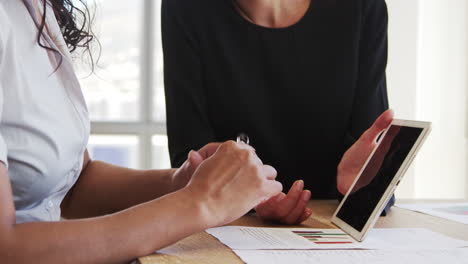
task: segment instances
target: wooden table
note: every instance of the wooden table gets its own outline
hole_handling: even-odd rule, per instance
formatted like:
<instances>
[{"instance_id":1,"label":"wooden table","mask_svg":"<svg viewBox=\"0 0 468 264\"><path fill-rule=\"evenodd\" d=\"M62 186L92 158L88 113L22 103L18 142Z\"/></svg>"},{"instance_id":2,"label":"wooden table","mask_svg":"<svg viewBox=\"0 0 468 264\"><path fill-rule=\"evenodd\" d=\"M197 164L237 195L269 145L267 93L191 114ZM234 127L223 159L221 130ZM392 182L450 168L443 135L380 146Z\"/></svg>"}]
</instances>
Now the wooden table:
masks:
<instances>
[{"instance_id":1,"label":"wooden table","mask_svg":"<svg viewBox=\"0 0 468 264\"><path fill-rule=\"evenodd\" d=\"M196 264L242 264L243 262L228 248L216 239L205 232L202 232L191 236L169 247L164 250L165 254L157 254L145 257L139 258L141 264L177 264L181 263ZM468 240L468 225L465 225L451 221L395 207L393 207L388 216L380 218L375 227L382 228L412 228L416 227L425 228L459 239ZM302 225L297 227L322 228L336 228L330 221L332 215L338 205L338 201L310 201L309 206L313 211L313 216ZM264 227L287 227L261 222L255 215L247 215L230 225ZM415 203L415 201L406 200L405 202ZM417 201L420 202L435 202L433 201Z\"/></svg>"}]
</instances>

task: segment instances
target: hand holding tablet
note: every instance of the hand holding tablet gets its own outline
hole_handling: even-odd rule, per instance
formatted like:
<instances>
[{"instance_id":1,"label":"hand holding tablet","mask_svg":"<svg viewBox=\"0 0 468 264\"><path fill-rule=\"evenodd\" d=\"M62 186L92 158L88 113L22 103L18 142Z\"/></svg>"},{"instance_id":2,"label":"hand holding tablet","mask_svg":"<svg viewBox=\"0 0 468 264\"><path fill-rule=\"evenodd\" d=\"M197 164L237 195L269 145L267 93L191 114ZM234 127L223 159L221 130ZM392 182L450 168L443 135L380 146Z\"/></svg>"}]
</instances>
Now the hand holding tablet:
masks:
<instances>
[{"instance_id":1,"label":"hand holding tablet","mask_svg":"<svg viewBox=\"0 0 468 264\"><path fill-rule=\"evenodd\" d=\"M360 170L357 176L347 190L346 197L342 200L331 221L358 241L362 241L373 226L377 220L383 209L393 194L396 188L430 131L431 124L426 122L422 122L399 120L393 120L377 144L370 156Z\"/></svg>"},{"instance_id":2,"label":"hand holding tablet","mask_svg":"<svg viewBox=\"0 0 468 264\"><path fill-rule=\"evenodd\" d=\"M393 120L394 114L393 110L388 110L379 116L379 117L369 129L365 131L359 139L346 152L343 156L338 167L337 182L337 188L341 194L345 195L356 178L365 163L373 151L376 147L378 143L377 141L379 137L389 126Z\"/></svg>"}]
</instances>

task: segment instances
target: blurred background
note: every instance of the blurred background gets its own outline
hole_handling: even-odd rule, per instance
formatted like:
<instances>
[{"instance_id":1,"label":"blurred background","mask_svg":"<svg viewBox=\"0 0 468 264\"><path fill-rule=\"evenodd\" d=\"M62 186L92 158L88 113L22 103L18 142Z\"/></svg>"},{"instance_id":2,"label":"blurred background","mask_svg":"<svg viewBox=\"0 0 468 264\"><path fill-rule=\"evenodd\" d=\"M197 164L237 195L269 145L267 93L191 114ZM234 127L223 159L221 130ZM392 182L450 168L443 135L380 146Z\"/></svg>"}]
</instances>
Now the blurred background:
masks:
<instances>
[{"instance_id":1,"label":"blurred background","mask_svg":"<svg viewBox=\"0 0 468 264\"><path fill-rule=\"evenodd\" d=\"M389 12L389 47L388 88L391 107L396 111L397 118L429 121L433 122L433 131L397 191L397 198L455 199L468 198L468 50L468 0L387 0ZM76 66L92 118L92 135L90 139L89 151L93 158L132 168L170 168L165 123L164 89L160 23L160 10L161 0L87 0L97 6L96 19L94 29L102 45L102 54L94 74L90 75L90 67L86 61L76 57Z\"/></svg>"},{"instance_id":2,"label":"blurred background","mask_svg":"<svg viewBox=\"0 0 468 264\"><path fill-rule=\"evenodd\" d=\"M88 0L92 10L97 10L93 28L102 46L102 53L94 73L90 75L90 67L85 54L84 59L80 58L75 59L78 74L86 98L92 121L92 134L89 144L89 151L93 158L106 161L115 164L135 168L170 168L166 137L163 70L163 62L160 31L160 0L135 0L131 1L117 0ZM94 44L94 54L98 55L99 49Z\"/></svg>"}]
</instances>

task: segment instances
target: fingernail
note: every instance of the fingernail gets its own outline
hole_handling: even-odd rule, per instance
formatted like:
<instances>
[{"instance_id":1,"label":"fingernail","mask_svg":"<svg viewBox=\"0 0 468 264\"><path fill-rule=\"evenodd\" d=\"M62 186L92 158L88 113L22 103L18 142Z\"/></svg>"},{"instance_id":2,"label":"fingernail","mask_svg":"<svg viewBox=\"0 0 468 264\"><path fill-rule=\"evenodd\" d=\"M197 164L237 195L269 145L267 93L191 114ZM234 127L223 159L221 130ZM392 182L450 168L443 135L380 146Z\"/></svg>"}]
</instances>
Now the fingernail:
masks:
<instances>
[{"instance_id":1,"label":"fingernail","mask_svg":"<svg viewBox=\"0 0 468 264\"><path fill-rule=\"evenodd\" d=\"M188 154L187 160L186 164L189 169L191 166L191 158L193 154L194 151L192 149Z\"/></svg>"},{"instance_id":2,"label":"fingernail","mask_svg":"<svg viewBox=\"0 0 468 264\"><path fill-rule=\"evenodd\" d=\"M303 201L307 202L309 201L311 197L311 193L309 191L305 191L304 193L303 191L302 197Z\"/></svg>"},{"instance_id":3,"label":"fingernail","mask_svg":"<svg viewBox=\"0 0 468 264\"><path fill-rule=\"evenodd\" d=\"M304 186L304 181L302 180L300 180L296 182L296 188L298 189L302 189Z\"/></svg>"}]
</instances>

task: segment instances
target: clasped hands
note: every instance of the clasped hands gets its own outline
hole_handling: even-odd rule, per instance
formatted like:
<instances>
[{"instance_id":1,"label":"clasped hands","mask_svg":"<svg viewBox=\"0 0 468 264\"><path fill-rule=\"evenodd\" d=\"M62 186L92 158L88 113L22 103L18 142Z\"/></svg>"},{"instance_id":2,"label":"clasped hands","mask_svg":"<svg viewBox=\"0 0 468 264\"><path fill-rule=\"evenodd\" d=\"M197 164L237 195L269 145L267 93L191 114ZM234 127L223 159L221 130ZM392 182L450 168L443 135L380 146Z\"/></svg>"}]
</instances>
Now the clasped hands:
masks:
<instances>
[{"instance_id":1,"label":"clasped hands","mask_svg":"<svg viewBox=\"0 0 468 264\"><path fill-rule=\"evenodd\" d=\"M287 193L281 192L271 197L267 197L260 201L254 205L258 216L262 219L268 221L273 221L290 225L299 224L309 218L312 213L311 209L307 208L307 204L311 197L311 192L308 190L304 190L304 182L301 180L297 180ZM394 115L392 110L388 110L381 115L368 130L364 132L360 138L345 152L337 168L337 188L340 193L346 194L359 172L377 144L377 140L379 136L391 123ZM173 181L181 187L190 184L192 177L203 163L217 152L222 144L220 143L211 143L199 150L190 152L187 161L173 174Z\"/></svg>"}]
</instances>

